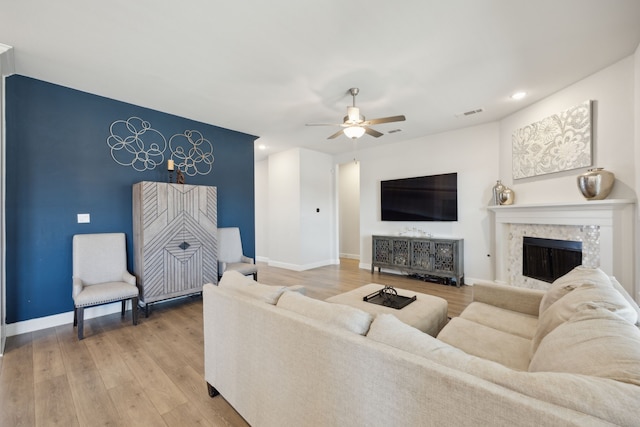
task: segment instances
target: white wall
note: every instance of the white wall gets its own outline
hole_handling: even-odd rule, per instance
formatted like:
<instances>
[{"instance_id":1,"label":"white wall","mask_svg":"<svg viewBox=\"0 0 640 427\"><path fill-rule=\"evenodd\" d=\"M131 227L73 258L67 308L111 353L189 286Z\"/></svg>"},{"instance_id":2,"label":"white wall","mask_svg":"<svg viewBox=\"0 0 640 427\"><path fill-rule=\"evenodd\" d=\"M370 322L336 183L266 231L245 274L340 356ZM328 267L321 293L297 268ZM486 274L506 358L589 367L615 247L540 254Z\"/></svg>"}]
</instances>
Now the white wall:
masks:
<instances>
[{"instance_id":1,"label":"white wall","mask_svg":"<svg viewBox=\"0 0 640 427\"><path fill-rule=\"evenodd\" d=\"M294 149L268 156L268 183L269 203L267 208L268 216L268 250L267 257L272 263L284 266L300 264L300 195L300 162L299 149Z\"/></svg>"},{"instance_id":2,"label":"white wall","mask_svg":"<svg viewBox=\"0 0 640 427\"><path fill-rule=\"evenodd\" d=\"M268 230L269 226L268 221L269 217L268 213L269 205L269 163L267 159L255 163L254 180L255 178L255 240L256 260L261 261L267 261L269 238Z\"/></svg>"},{"instance_id":3,"label":"white wall","mask_svg":"<svg viewBox=\"0 0 640 427\"><path fill-rule=\"evenodd\" d=\"M375 234L392 234L400 232L407 227L417 227L435 236L464 238L465 282L470 283L478 279L492 278L493 274L491 258L492 242L492 225L486 207L491 199L491 189L497 178L498 164L499 130L498 123L493 123L439 134L404 142L359 151L360 175L360 268L370 268L371 258L371 236ZM437 174L458 172L458 196L459 222L383 222L380 218L380 180ZM352 158L352 154L335 157L336 163L345 162Z\"/></svg>"},{"instance_id":4,"label":"white wall","mask_svg":"<svg viewBox=\"0 0 640 427\"><path fill-rule=\"evenodd\" d=\"M256 183L256 249L257 259L268 262L270 265L299 271L338 262L336 237L333 160L329 155L305 149L296 148L272 155L265 161L256 163L255 175Z\"/></svg>"},{"instance_id":5,"label":"white wall","mask_svg":"<svg viewBox=\"0 0 640 427\"><path fill-rule=\"evenodd\" d=\"M339 248L339 253L341 258L345 258L360 259L360 189L359 176L360 170L358 162L354 160L347 163L340 164L338 168L339 172L338 181L338 206Z\"/></svg>"},{"instance_id":6,"label":"white wall","mask_svg":"<svg viewBox=\"0 0 640 427\"><path fill-rule=\"evenodd\" d=\"M635 194L634 127L634 57L629 57L550 96L500 121L500 175L504 183L515 191L517 204L582 201L584 199L577 186L577 176L584 172L586 168L512 181L512 135L515 129L522 127L569 108L587 100L594 100L594 166L602 167L616 174L616 182L609 198L636 198Z\"/></svg>"},{"instance_id":7,"label":"white wall","mask_svg":"<svg viewBox=\"0 0 640 427\"><path fill-rule=\"evenodd\" d=\"M307 269L325 265L338 263L336 236L336 207L334 201L334 186L335 178L332 157L326 154L302 148L300 152L300 189L301 193L300 216L301 223L300 236L300 269Z\"/></svg>"},{"instance_id":8,"label":"white wall","mask_svg":"<svg viewBox=\"0 0 640 427\"><path fill-rule=\"evenodd\" d=\"M516 192L516 203L527 204L580 201L584 200L577 186L577 176L589 168L580 169L519 180L513 182L511 168L511 136L514 130L588 100L594 100L594 166L603 167L615 173L616 183L608 199L637 199L636 190L640 184L637 171L640 160L638 150L640 146L639 135L640 118L638 112L640 101L640 95L637 88L640 84L638 53L620 61L500 121L500 172L504 182ZM637 219L636 230L630 229L622 235L616 236L619 245L624 247L627 243L637 251L631 256L638 266ZM640 290L637 270L631 284L623 283L624 288ZM636 293L636 298L640 301L640 295Z\"/></svg>"}]
</instances>

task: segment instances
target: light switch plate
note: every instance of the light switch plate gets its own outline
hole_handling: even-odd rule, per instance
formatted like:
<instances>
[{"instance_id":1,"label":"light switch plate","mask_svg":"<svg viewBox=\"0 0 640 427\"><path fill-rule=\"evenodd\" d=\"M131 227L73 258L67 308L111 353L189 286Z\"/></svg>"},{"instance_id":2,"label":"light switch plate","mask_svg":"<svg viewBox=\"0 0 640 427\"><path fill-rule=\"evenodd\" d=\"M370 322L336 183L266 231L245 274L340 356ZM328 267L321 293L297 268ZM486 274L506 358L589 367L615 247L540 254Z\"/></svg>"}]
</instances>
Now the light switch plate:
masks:
<instances>
[{"instance_id":1,"label":"light switch plate","mask_svg":"<svg viewBox=\"0 0 640 427\"><path fill-rule=\"evenodd\" d=\"M90 214L86 213L84 214L77 214L77 222L80 223L90 223Z\"/></svg>"}]
</instances>

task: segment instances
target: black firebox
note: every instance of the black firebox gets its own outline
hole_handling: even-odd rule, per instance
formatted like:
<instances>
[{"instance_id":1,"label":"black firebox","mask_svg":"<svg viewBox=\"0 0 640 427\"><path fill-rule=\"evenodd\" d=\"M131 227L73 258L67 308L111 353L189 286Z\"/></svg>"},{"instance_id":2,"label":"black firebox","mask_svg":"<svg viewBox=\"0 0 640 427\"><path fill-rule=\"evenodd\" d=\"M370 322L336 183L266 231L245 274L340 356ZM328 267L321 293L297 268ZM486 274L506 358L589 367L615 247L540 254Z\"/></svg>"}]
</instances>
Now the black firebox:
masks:
<instances>
[{"instance_id":1,"label":"black firebox","mask_svg":"<svg viewBox=\"0 0 640 427\"><path fill-rule=\"evenodd\" d=\"M582 242L538 238L525 236L523 239L523 275L529 277L551 283L556 279L572 270L573 268L582 264Z\"/></svg>"}]
</instances>

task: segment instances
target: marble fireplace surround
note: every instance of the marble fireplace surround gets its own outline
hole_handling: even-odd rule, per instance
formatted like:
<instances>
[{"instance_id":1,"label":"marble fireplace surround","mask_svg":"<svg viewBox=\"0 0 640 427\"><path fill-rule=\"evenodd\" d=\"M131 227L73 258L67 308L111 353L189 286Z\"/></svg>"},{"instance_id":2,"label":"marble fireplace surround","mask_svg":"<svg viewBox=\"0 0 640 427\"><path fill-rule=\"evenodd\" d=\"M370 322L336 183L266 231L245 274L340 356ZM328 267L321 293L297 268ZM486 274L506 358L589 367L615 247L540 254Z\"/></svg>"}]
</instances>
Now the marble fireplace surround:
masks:
<instances>
[{"instance_id":1,"label":"marble fireplace surround","mask_svg":"<svg viewBox=\"0 0 640 427\"><path fill-rule=\"evenodd\" d=\"M627 199L596 200L565 203L494 206L488 207L494 214L495 252L495 282L529 288L546 289L550 286L548 283L522 276L522 240L523 236L579 241L583 242L583 265L599 267L608 274L615 276L625 289L636 298L634 276L634 214L635 200Z\"/></svg>"}]
</instances>

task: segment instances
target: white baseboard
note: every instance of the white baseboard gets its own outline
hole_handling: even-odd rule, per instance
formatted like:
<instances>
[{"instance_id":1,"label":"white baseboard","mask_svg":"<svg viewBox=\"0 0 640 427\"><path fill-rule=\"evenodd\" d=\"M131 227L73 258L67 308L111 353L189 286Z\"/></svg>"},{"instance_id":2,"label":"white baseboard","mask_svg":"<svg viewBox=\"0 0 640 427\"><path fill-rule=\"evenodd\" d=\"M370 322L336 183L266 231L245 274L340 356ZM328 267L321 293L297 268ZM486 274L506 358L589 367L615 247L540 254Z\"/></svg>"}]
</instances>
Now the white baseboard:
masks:
<instances>
[{"instance_id":1,"label":"white baseboard","mask_svg":"<svg viewBox=\"0 0 640 427\"><path fill-rule=\"evenodd\" d=\"M358 266L359 266L359 269L371 270L371 264L369 263L364 263L360 262Z\"/></svg>"},{"instance_id":2,"label":"white baseboard","mask_svg":"<svg viewBox=\"0 0 640 427\"><path fill-rule=\"evenodd\" d=\"M340 253L340 258L352 259L359 260L360 258L360 254L356 254Z\"/></svg>"},{"instance_id":3,"label":"white baseboard","mask_svg":"<svg viewBox=\"0 0 640 427\"><path fill-rule=\"evenodd\" d=\"M73 311L67 312L9 324L6 325L6 332L7 336L12 336L68 324L71 326L73 322ZM116 302L99 306L86 308L84 311L84 318L85 320L121 312L121 302ZM127 301L127 310L130 310L130 301Z\"/></svg>"},{"instance_id":4,"label":"white baseboard","mask_svg":"<svg viewBox=\"0 0 640 427\"><path fill-rule=\"evenodd\" d=\"M321 261L314 263L300 265L296 264L286 263L270 260L268 261L268 265L273 267L282 268L295 271L303 271L325 266L330 265L339 265L340 263L339 259L327 260Z\"/></svg>"},{"instance_id":5,"label":"white baseboard","mask_svg":"<svg viewBox=\"0 0 640 427\"><path fill-rule=\"evenodd\" d=\"M256 256L256 262L262 262L267 263L269 260L269 258L264 256Z\"/></svg>"}]
</instances>

